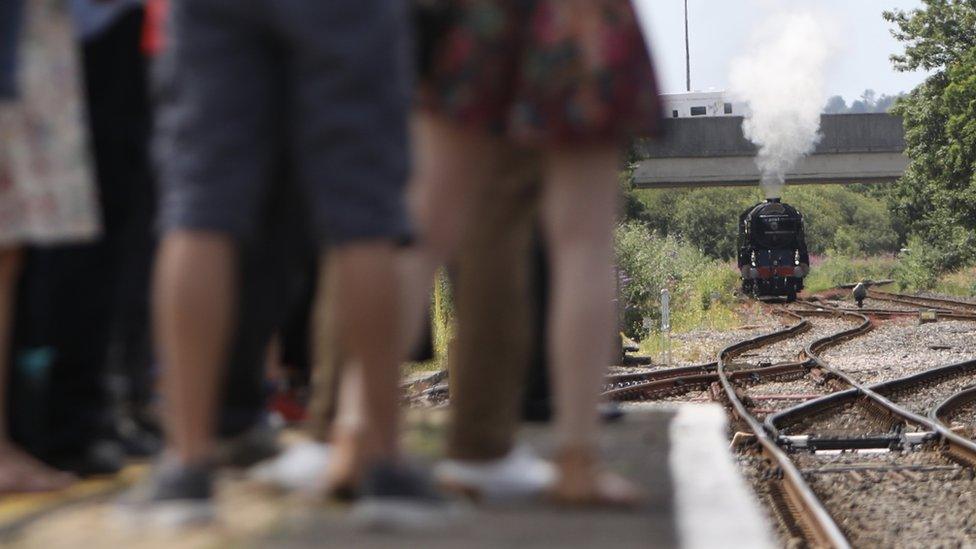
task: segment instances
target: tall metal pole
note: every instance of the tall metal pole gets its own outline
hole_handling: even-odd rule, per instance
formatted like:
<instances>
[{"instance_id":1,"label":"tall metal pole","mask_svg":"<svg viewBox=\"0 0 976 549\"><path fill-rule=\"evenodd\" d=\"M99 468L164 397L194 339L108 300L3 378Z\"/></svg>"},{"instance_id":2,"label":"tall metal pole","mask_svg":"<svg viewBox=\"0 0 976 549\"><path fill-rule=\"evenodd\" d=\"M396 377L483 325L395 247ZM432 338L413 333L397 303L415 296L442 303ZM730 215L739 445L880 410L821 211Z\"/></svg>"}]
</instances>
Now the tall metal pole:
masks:
<instances>
[{"instance_id":1,"label":"tall metal pole","mask_svg":"<svg viewBox=\"0 0 976 549\"><path fill-rule=\"evenodd\" d=\"M690 92L691 90L690 54L689 41L688 7L688 0L684 0L685 45L686 49L686 91Z\"/></svg>"}]
</instances>

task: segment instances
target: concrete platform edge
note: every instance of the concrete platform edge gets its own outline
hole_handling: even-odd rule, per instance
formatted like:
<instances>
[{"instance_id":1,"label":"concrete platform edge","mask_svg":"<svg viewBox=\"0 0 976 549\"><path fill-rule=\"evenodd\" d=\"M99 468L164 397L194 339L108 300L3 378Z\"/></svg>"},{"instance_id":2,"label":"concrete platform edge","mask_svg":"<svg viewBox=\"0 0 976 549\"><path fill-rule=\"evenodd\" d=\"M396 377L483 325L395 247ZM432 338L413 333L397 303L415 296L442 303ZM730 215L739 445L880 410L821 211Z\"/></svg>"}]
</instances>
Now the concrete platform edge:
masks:
<instances>
[{"instance_id":1,"label":"concrete platform edge","mask_svg":"<svg viewBox=\"0 0 976 549\"><path fill-rule=\"evenodd\" d=\"M685 404L676 407L677 413L669 428L671 445L669 461L674 489L675 522L682 548L689 549L733 548L763 549L776 547L771 538L771 531L755 497L738 471L731 455L726 434L727 420L724 409L715 404Z\"/></svg>"}]
</instances>

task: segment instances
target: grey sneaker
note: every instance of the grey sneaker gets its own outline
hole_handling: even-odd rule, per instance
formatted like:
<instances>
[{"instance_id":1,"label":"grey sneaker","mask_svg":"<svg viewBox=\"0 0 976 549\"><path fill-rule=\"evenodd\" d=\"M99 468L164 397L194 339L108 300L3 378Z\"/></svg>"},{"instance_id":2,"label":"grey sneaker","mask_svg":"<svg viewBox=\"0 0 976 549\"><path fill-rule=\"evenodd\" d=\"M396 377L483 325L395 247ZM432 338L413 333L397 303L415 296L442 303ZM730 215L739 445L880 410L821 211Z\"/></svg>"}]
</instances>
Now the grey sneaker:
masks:
<instances>
[{"instance_id":1,"label":"grey sneaker","mask_svg":"<svg viewBox=\"0 0 976 549\"><path fill-rule=\"evenodd\" d=\"M118 511L121 519L137 526L152 526L175 529L206 524L213 521L216 515L213 499L213 471L211 467L202 465L190 466L183 465L172 459L163 458L156 464L148 477L124 494L118 502Z\"/></svg>"},{"instance_id":2,"label":"grey sneaker","mask_svg":"<svg viewBox=\"0 0 976 549\"><path fill-rule=\"evenodd\" d=\"M350 519L362 528L374 531L421 531L440 530L455 523L463 514L463 508L459 503L448 499L436 489L428 476L417 471L398 465L382 464L373 467L364 478L358 499L351 511Z\"/></svg>"}]
</instances>

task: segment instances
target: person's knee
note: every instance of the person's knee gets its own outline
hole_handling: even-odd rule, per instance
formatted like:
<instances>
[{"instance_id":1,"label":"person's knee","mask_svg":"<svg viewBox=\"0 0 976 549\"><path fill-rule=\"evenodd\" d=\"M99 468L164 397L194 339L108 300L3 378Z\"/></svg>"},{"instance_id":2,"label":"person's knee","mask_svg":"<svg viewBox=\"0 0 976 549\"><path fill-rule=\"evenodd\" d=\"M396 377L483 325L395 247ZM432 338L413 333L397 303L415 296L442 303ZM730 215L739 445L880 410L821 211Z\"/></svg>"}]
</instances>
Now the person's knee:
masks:
<instances>
[{"instance_id":1,"label":"person's knee","mask_svg":"<svg viewBox=\"0 0 976 549\"><path fill-rule=\"evenodd\" d=\"M235 239L228 234L215 231L181 230L174 230L165 234L162 240L159 253L164 257L175 255L183 256L187 255L199 257L206 262L219 259L225 256L230 256L236 249Z\"/></svg>"}]
</instances>

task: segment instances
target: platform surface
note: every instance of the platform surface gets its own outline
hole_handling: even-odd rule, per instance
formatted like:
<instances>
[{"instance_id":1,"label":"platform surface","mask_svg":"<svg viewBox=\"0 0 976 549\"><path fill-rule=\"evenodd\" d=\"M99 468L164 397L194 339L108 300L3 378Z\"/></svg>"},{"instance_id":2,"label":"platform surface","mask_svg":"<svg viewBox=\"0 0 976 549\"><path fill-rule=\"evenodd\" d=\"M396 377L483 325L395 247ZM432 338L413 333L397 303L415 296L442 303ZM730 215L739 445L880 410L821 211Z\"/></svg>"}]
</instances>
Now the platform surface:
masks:
<instances>
[{"instance_id":1,"label":"platform surface","mask_svg":"<svg viewBox=\"0 0 976 549\"><path fill-rule=\"evenodd\" d=\"M768 528L749 489L736 471L728 446L724 411L715 404L684 404L669 408L633 407L623 419L606 427L603 442L608 466L642 484L649 497L640 509L626 511L561 509L539 504L481 506L469 512L462 521L444 530L420 534L364 534L345 521L346 509L335 505L313 504L296 498L257 491L240 478L229 477L221 480L220 526L175 535L126 530L113 519L111 497L88 499L40 513L8 534L6 542L19 547L207 547L224 546L306 548L317 547L398 548L402 547L435 548L558 547L562 548L735 547L769 547ZM523 442L548 455L551 449L547 428L529 427L522 434ZM415 427L410 446L423 446L428 438L441 439L437 422ZM437 454L437 443L427 443L426 451ZM0 526L10 517L0 512Z\"/></svg>"}]
</instances>

